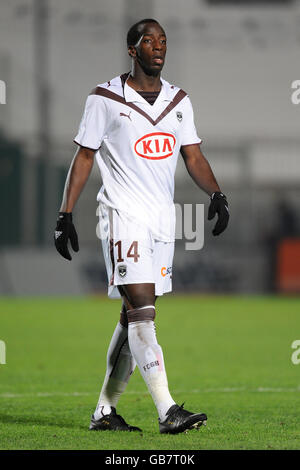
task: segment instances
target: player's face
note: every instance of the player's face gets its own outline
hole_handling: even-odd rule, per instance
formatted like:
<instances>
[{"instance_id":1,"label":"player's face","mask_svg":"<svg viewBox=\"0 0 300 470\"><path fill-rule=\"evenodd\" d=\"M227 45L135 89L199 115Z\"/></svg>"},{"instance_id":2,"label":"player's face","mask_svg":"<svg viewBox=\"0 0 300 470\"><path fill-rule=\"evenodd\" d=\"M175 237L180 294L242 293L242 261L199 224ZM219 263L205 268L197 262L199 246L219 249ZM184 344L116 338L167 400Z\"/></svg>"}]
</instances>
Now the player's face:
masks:
<instances>
[{"instance_id":1,"label":"player's face","mask_svg":"<svg viewBox=\"0 0 300 470\"><path fill-rule=\"evenodd\" d=\"M166 43L166 35L162 28L157 23L148 23L143 26L141 38L136 46L129 49L130 55L135 58L137 62L147 75L151 75L155 76L160 73L164 65L165 57L167 48Z\"/></svg>"}]
</instances>

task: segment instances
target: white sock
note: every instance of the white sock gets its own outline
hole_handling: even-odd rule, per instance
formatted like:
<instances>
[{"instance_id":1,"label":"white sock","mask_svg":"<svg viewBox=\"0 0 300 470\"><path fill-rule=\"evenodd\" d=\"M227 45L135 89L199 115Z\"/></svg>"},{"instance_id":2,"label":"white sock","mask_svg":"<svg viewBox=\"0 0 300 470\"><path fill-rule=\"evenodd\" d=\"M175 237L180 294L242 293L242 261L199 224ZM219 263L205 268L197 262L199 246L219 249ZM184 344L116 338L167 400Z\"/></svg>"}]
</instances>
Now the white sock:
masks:
<instances>
[{"instance_id":1,"label":"white sock","mask_svg":"<svg viewBox=\"0 0 300 470\"><path fill-rule=\"evenodd\" d=\"M149 391L153 399L159 415L159 419L163 422L166 418L166 413L171 406L175 403L171 396L169 391L162 350L160 346L157 342L155 330L155 325L153 321L149 320L145 321L128 322L128 339L131 352L136 361L140 371L147 385Z\"/></svg>"},{"instance_id":2,"label":"white sock","mask_svg":"<svg viewBox=\"0 0 300 470\"><path fill-rule=\"evenodd\" d=\"M130 377L136 367L136 363L129 348L128 341L128 330L119 323L118 323L113 334L107 353L107 367L104 382L100 394L98 403L94 415L95 419L101 418L102 416L111 412L111 407L116 407L120 397L127 385Z\"/></svg>"}]
</instances>

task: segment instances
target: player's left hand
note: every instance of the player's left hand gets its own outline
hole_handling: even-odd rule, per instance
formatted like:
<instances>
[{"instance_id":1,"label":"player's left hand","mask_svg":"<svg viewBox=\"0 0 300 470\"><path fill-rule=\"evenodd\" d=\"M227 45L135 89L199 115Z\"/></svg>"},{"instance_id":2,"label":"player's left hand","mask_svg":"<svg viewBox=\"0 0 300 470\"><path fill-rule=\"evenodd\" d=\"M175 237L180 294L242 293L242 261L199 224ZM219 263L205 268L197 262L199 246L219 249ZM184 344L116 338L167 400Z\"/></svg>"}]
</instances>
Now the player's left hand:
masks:
<instances>
[{"instance_id":1,"label":"player's left hand","mask_svg":"<svg viewBox=\"0 0 300 470\"><path fill-rule=\"evenodd\" d=\"M229 215L228 204L226 197L223 193L219 192L214 192L211 196L211 202L209 206L208 213L208 220L213 219L217 212L218 216L218 219L212 232L214 236L220 235L226 228L228 224L229 219Z\"/></svg>"}]
</instances>

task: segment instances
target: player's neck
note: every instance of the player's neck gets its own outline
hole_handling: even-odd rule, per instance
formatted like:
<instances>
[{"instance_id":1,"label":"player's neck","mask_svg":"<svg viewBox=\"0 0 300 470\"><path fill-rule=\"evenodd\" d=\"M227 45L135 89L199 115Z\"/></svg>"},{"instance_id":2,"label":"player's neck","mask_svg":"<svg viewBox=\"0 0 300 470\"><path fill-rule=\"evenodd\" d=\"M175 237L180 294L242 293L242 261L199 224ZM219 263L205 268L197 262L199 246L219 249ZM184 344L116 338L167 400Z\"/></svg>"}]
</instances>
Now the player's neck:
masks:
<instances>
[{"instance_id":1,"label":"player's neck","mask_svg":"<svg viewBox=\"0 0 300 470\"><path fill-rule=\"evenodd\" d=\"M142 70L136 69L131 71L131 72L127 81L127 84L135 90L138 91L152 91L159 92L161 88L160 74L156 76L146 75Z\"/></svg>"}]
</instances>

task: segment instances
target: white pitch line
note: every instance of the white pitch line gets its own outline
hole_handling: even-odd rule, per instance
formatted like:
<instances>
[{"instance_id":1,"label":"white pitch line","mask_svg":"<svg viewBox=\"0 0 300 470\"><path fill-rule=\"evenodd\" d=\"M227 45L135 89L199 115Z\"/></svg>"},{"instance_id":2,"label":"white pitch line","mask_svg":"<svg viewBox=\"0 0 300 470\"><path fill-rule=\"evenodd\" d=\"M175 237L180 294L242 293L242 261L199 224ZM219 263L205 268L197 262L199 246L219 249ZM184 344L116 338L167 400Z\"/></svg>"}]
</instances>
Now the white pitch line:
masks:
<instances>
[{"instance_id":1,"label":"white pitch line","mask_svg":"<svg viewBox=\"0 0 300 470\"><path fill-rule=\"evenodd\" d=\"M242 387L213 388L203 389L181 390L172 390L172 393L176 394L185 393L199 394L206 393L232 393L239 392L262 393L279 393L296 392L300 392L300 385L299 387L289 388L258 387L253 389ZM93 392L73 392L69 393L59 392L47 392L25 393L0 393L0 398L14 398L37 397L53 397L57 396L68 397L77 397L90 396L97 395L97 391ZM124 393L131 394L147 394L147 391L128 391Z\"/></svg>"}]
</instances>

